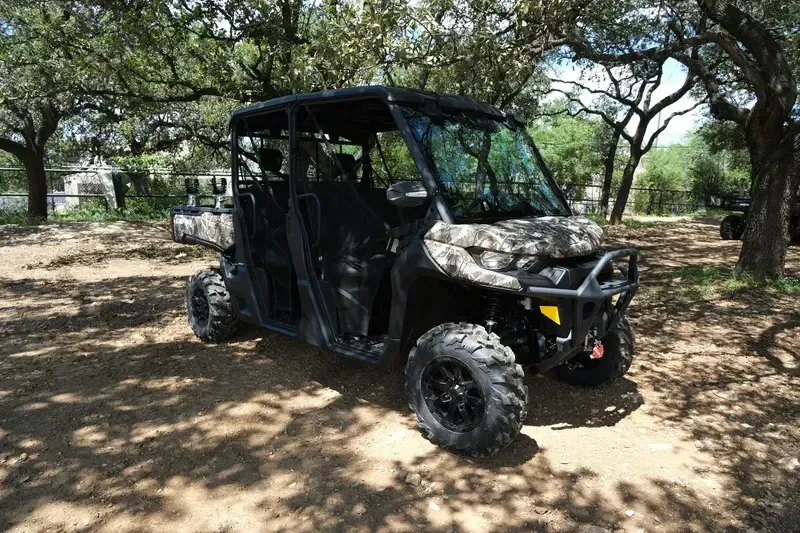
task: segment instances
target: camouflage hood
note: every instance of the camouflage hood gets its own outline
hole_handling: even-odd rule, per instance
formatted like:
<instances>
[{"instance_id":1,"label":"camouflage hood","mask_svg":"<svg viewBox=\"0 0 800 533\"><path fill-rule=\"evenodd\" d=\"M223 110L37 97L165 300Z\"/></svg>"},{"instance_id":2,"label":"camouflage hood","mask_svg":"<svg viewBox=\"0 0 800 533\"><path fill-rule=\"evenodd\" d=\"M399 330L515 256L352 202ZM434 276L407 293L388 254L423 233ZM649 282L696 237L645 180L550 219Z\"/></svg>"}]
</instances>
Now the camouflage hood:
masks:
<instances>
[{"instance_id":1,"label":"camouflage hood","mask_svg":"<svg viewBox=\"0 0 800 533\"><path fill-rule=\"evenodd\" d=\"M591 254L599 249L604 237L602 228L592 221L582 217L549 217L504 220L491 224L449 224L438 220L424 236L425 241L432 241L462 248L478 247L487 250L523 255L542 256L561 258L581 256Z\"/></svg>"}]
</instances>

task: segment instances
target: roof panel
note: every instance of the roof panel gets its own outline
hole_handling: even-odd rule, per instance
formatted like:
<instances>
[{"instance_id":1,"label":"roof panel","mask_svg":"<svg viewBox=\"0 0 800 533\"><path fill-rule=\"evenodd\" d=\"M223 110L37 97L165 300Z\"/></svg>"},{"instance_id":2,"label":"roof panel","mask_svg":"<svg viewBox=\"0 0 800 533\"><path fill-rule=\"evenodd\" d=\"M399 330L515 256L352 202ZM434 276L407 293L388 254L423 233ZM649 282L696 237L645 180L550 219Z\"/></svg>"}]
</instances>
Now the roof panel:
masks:
<instances>
[{"instance_id":1,"label":"roof panel","mask_svg":"<svg viewBox=\"0 0 800 533\"><path fill-rule=\"evenodd\" d=\"M236 110L231 114L231 120L270 110L284 108L295 102L301 103L322 102L327 100L346 99L357 99L361 97L377 97L387 102L392 102L421 105L426 101L436 101L441 108L450 110L474 112L505 118L505 113L493 106L464 96L448 95L440 95L433 92L407 88L382 86L375 86L365 86L289 95L269 100Z\"/></svg>"}]
</instances>

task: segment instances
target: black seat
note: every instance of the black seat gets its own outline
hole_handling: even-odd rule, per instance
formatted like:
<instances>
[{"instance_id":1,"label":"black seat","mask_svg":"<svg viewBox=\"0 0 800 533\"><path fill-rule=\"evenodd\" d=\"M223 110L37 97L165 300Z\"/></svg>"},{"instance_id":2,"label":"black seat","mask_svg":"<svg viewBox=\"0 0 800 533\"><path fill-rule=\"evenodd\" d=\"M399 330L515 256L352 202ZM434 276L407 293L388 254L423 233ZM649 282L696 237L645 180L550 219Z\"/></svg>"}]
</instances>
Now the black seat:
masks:
<instances>
[{"instance_id":1,"label":"black seat","mask_svg":"<svg viewBox=\"0 0 800 533\"><path fill-rule=\"evenodd\" d=\"M288 180L288 176L281 172L283 160L283 155L280 150L271 148L261 148L258 155L260 166L264 172L273 176Z\"/></svg>"},{"instance_id":2,"label":"black seat","mask_svg":"<svg viewBox=\"0 0 800 533\"><path fill-rule=\"evenodd\" d=\"M283 155L281 151L277 149L267 148L259 150L259 161L262 171L262 175L265 180L270 192L273 196L283 212L282 214L288 211L289 190L288 175L282 173ZM279 177L279 180L274 179Z\"/></svg>"}]
</instances>

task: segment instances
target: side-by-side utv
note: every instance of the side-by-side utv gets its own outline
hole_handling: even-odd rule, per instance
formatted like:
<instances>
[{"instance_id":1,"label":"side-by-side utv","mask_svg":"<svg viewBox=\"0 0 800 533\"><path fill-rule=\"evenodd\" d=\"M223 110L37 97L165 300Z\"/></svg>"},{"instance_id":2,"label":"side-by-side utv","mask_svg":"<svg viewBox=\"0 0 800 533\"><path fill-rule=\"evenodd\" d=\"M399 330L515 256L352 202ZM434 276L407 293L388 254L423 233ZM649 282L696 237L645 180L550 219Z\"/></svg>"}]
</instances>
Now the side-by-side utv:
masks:
<instances>
[{"instance_id":1,"label":"side-by-side utv","mask_svg":"<svg viewBox=\"0 0 800 533\"><path fill-rule=\"evenodd\" d=\"M604 231L594 222L574 215L520 120L491 106L465 98L391 87L363 87L281 97L237 111L231 117L232 207L179 206L172 209L171 227L176 242L201 244L220 252L220 269L198 271L187 280L186 303L190 325L201 341L220 342L232 334L240 322L250 323L312 344L339 355L387 366L405 366L406 390L423 434L444 448L473 456L493 454L516 438L526 417L528 396L522 371L549 372L569 383L590 386L611 382L627 372L633 356L633 336L624 314L639 285L635 250L600 251Z\"/></svg>"},{"instance_id":2,"label":"side-by-side utv","mask_svg":"<svg viewBox=\"0 0 800 533\"><path fill-rule=\"evenodd\" d=\"M742 215L734 214L728 215L724 217L720 224L720 235L723 240L741 240L744 234L751 199L749 195L743 195L735 194L727 196L724 200L723 206L729 210L742 212ZM791 213L789 232L789 240L800 240L800 200L795 205Z\"/></svg>"}]
</instances>

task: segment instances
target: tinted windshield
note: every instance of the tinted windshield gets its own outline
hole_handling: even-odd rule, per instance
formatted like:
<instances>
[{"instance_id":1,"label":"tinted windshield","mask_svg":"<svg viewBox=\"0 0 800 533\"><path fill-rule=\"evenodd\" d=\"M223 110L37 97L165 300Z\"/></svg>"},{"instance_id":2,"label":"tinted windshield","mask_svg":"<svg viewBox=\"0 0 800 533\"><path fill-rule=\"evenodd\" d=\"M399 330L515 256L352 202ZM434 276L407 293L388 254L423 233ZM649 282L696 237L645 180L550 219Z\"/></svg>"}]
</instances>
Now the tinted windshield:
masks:
<instances>
[{"instance_id":1,"label":"tinted windshield","mask_svg":"<svg viewBox=\"0 0 800 533\"><path fill-rule=\"evenodd\" d=\"M453 215L458 219L496 219L517 217L555 215L568 216L570 211L560 194L554 181L543 172L543 166L532 141L522 126L514 127L499 121L469 114L445 114L440 117L432 118L415 109L406 108L406 117L415 136L433 169L440 187L446 197Z\"/></svg>"}]
</instances>

